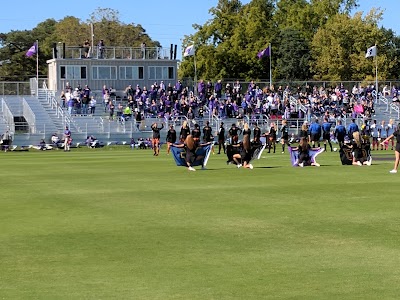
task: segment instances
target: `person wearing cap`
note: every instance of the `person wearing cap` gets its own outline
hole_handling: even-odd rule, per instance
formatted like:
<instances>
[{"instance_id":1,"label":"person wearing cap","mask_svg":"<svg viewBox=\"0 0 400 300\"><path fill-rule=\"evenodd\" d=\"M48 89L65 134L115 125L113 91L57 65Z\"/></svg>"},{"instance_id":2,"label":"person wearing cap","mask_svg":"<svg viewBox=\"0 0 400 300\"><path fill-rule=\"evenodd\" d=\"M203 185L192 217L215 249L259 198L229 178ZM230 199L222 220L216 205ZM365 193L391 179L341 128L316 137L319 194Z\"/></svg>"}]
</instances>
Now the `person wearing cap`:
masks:
<instances>
[{"instance_id":1,"label":"person wearing cap","mask_svg":"<svg viewBox=\"0 0 400 300\"><path fill-rule=\"evenodd\" d=\"M220 127L217 133L218 137L218 143L219 149L218 154L221 154L221 148L223 148L224 154L226 154L225 141L225 131L224 124L225 123L221 122Z\"/></svg>"}]
</instances>

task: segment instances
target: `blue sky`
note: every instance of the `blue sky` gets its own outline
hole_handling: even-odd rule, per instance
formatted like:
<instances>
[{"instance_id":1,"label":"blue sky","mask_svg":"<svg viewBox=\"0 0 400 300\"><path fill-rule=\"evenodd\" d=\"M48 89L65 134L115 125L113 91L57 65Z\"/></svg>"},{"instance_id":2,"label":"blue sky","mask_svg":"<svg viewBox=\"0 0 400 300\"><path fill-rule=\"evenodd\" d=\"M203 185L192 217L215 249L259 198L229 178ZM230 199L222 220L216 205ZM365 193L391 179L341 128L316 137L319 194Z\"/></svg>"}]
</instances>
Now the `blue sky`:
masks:
<instances>
[{"instance_id":1,"label":"blue sky","mask_svg":"<svg viewBox=\"0 0 400 300\"><path fill-rule=\"evenodd\" d=\"M0 32L6 33L12 30L19 30L32 29L39 23L49 18L53 18L58 21L68 15L76 17L84 21L88 19L90 14L98 8L110 8L119 11L121 22L141 24L152 39L160 42L163 47L169 47L171 43L178 45L178 52L182 53L181 45L183 36L194 33L192 23L203 24L212 17L208 14L209 8L217 6L218 0L203 0L194 2L185 0L176 0L166 1L154 0L150 2L134 0L111 0L84 1L80 0L54 1L40 1L22 0L17 2L18 6L12 1L5 1L1 2ZM367 12L375 6L384 9L383 20L380 25L393 30L400 36L400 27L398 5L398 0L359 0L360 6L357 10ZM243 5L251 0L242 0ZM181 59L181 55L178 55L177 59Z\"/></svg>"}]
</instances>

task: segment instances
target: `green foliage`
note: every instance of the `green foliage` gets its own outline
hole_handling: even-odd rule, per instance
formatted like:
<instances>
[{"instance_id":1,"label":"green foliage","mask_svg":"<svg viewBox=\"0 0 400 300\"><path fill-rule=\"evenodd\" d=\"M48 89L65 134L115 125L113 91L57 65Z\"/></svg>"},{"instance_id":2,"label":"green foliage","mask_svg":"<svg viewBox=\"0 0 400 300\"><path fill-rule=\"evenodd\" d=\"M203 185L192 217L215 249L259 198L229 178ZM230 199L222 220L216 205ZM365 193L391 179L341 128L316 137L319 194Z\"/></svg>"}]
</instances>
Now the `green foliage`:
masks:
<instances>
[{"instance_id":1,"label":"green foliage","mask_svg":"<svg viewBox=\"0 0 400 300\"><path fill-rule=\"evenodd\" d=\"M378 48L379 79L396 79L400 71L398 52L400 45L400 37L395 35L393 31L377 26L382 17L382 11L373 9L363 17L363 13L350 14L357 6L358 0L253 0L244 5L238 0L219 0L216 6L210 8L211 19L202 24L193 24L196 33L184 37L182 48L194 43L196 50L196 57L183 58L178 71L179 77L194 78L196 61L197 77L209 80L224 79L269 80L269 59L259 60L255 55L272 43L272 71L274 80L287 79L307 80L312 78L320 80L363 80L374 73L374 59L365 59L365 52L368 47L377 44ZM82 45L83 41L91 38L91 23L93 27L95 44L102 38L106 45L137 46L144 42L149 46L162 46L158 41L152 40L141 24L125 24L121 22L119 12L109 8L99 8L90 15L88 20L83 21L73 16L68 16L58 21L51 19L43 21L31 30L0 33L0 61L8 60L12 63L0 65L0 78L8 80L26 80L36 74L36 63L34 59L27 59L24 54L37 38L39 42L39 75L45 77L47 70L46 60L52 58L52 44L62 42L74 46Z\"/></svg>"},{"instance_id":2,"label":"green foliage","mask_svg":"<svg viewBox=\"0 0 400 300\"><path fill-rule=\"evenodd\" d=\"M149 37L144 28L140 25L122 23L119 19L119 12L115 10L107 8L99 8L91 14L89 20L84 21L72 16L67 16L60 20L48 19L40 23L32 30L16 31L0 34L0 43L3 47L0 50L0 60L10 59L11 63L0 66L0 76L1 80L25 81L32 77L36 77L36 59L24 57L26 52L37 39L39 43L39 76L47 76L47 65L46 61L52 58L52 51L53 43L63 42L68 46L81 46L86 39L91 40L91 24L93 24L93 31L96 45L100 39L103 39L106 45L130 46L134 46L138 47L143 41L149 46L161 46L158 41L154 41Z\"/></svg>"}]
</instances>

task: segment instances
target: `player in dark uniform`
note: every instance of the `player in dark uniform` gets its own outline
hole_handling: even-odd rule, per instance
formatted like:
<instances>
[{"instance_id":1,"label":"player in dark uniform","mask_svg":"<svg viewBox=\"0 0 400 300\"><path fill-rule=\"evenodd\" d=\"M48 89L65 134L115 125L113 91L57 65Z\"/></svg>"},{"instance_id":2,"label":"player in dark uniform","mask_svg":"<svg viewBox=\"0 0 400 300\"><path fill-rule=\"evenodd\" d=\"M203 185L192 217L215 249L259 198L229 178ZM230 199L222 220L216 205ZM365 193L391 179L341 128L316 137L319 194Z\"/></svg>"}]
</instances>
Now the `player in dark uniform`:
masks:
<instances>
[{"instance_id":1,"label":"player in dark uniform","mask_svg":"<svg viewBox=\"0 0 400 300\"><path fill-rule=\"evenodd\" d=\"M340 120L339 120L336 126L334 134L338 142L340 147L342 147L343 146L345 137L347 133L346 129L344 125L342 125L342 121Z\"/></svg>"},{"instance_id":2,"label":"player in dark uniform","mask_svg":"<svg viewBox=\"0 0 400 300\"><path fill-rule=\"evenodd\" d=\"M312 144L312 147L315 147L317 143L319 148L320 147L321 129L322 131L321 126L319 123L318 119L315 119L313 123L309 126L310 136L309 140Z\"/></svg>"},{"instance_id":3,"label":"player in dark uniform","mask_svg":"<svg viewBox=\"0 0 400 300\"><path fill-rule=\"evenodd\" d=\"M177 137L176 130L175 130L173 125L170 125L170 129L168 130L166 138L167 146L167 154L171 153L170 152L170 149L172 143L173 145L176 141Z\"/></svg>"},{"instance_id":4,"label":"player in dark uniform","mask_svg":"<svg viewBox=\"0 0 400 300\"><path fill-rule=\"evenodd\" d=\"M248 123L245 123L243 129L242 134L244 135L242 136L248 135L250 138L251 134L251 129L249 127Z\"/></svg>"},{"instance_id":5,"label":"player in dark uniform","mask_svg":"<svg viewBox=\"0 0 400 300\"><path fill-rule=\"evenodd\" d=\"M203 142L209 143L207 142L212 142L214 141L214 137L212 133L212 129L210 125L209 126L209 121L206 121L206 125L203 128ZM214 154L214 147L212 147L212 154Z\"/></svg>"},{"instance_id":6,"label":"player in dark uniform","mask_svg":"<svg viewBox=\"0 0 400 300\"><path fill-rule=\"evenodd\" d=\"M381 143L382 146L391 139L396 138L395 153L395 161L393 170L390 171L391 174L397 173L398 165L399 167L400 155L400 122L399 124L396 131L384 140Z\"/></svg>"},{"instance_id":7,"label":"player in dark uniform","mask_svg":"<svg viewBox=\"0 0 400 300\"><path fill-rule=\"evenodd\" d=\"M253 167L250 163L251 157L251 151L250 136L249 134L245 134L243 138L242 142L232 145L233 147L238 148L238 153L234 154L233 155L233 160L236 164L239 169L241 167L253 169Z\"/></svg>"},{"instance_id":8,"label":"player in dark uniform","mask_svg":"<svg viewBox=\"0 0 400 300\"><path fill-rule=\"evenodd\" d=\"M257 123L255 123L253 131L254 142L260 143L258 142L260 142L261 134L261 129L259 128Z\"/></svg>"},{"instance_id":9,"label":"player in dark uniform","mask_svg":"<svg viewBox=\"0 0 400 300\"><path fill-rule=\"evenodd\" d=\"M315 166L319 167L320 165L316 162L312 162L310 152L308 152L312 149L308 142L308 139L305 137L300 138L300 139L298 147L292 149L298 151L298 160L297 162L298 166L302 167L307 166Z\"/></svg>"},{"instance_id":10,"label":"player in dark uniform","mask_svg":"<svg viewBox=\"0 0 400 300\"><path fill-rule=\"evenodd\" d=\"M196 142L200 142L201 134L200 128L198 124L196 124L195 123L194 128L191 133L192 137Z\"/></svg>"},{"instance_id":11,"label":"player in dark uniform","mask_svg":"<svg viewBox=\"0 0 400 300\"><path fill-rule=\"evenodd\" d=\"M286 152L285 151L285 144L289 145L290 147L289 141L288 143L289 137L289 130L287 125L287 121L286 120L282 120L282 125L280 131L281 135L280 142L282 145L282 153Z\"/></svg>"},{"instance_id":12,"label":"player in dark uniform","mask_svg":"<svg viewBox=\"0 0 400 300\"><path fill-rule=\"evenodd\" d=\"M164 128L164 124L161 124L161 127L158 127L157 123L153 123L151 126L152 132L153 130L152 139L152 145L154 153L153 155L156 156L160 155L159 154L159 149L160 131Z\"/></svg>"},{"instance_id":13,"label":"player in dark uniform","mask_svg":"<svg viewBox=\"0 0 400 300\"><path fill-rule=\"evenodd\" d=\"M181 127L180 132L179 139L180 137L180 142L183 143L186 139L186 138L190 133L190 129L188 124L187 121L184 121Z\"/></svg>"},{"instance_id":14,"label":"player in dark uniform","mask_svg":"<svg viewBox=\"0 0 400 300\"><path fill-rule=\"evenodd\" d=\"M238 137L241 131L237 126L236 128L236 124L233 123L230 128L228 133L230 138L231 138L231 144L235 144L238 143Z\"/></svg>"},{"instance_id":15,"label":"player in dark uniform","mask_svg":"<svg viewBox=\"0 0 400 300\"><path fill-rule=\"evenodd\" d=\"M331 127L332 125L328 120L327 118L324 118L324 121L321 127L322 127L322 137L324 145L325 152L327 149L327 141L329 145L332 153L333 150L330 138Z\"/></svg>"},{"instance_id":16,"label":"player in dark uniform","mask_svg":"<svg viewBox=\"0 0 400 300\"><path fill-rule=\"evenodd\" d=\"M218 143L219 149L218 154L222 153L221 152L221 147L223 148L224 154L226 153L225 142L225 131L224 124L225 123L221 122L220 127L217 134L218 136Z\"/></svg>"},{"instance_id":17,"label":"player in dark uniform","mask_svg":"<svg viewBox=\"0 0 400 300\"><path fill-rule=\"evenodd\" d=\"M269 131L267 143L268 143L268 153L270 153L272 146L273 148L273 153L275 153L276 149L276 142L277 134L275 126L275 123L271 123L270 127L270 131Z\"/></svg>"}]
</instances>

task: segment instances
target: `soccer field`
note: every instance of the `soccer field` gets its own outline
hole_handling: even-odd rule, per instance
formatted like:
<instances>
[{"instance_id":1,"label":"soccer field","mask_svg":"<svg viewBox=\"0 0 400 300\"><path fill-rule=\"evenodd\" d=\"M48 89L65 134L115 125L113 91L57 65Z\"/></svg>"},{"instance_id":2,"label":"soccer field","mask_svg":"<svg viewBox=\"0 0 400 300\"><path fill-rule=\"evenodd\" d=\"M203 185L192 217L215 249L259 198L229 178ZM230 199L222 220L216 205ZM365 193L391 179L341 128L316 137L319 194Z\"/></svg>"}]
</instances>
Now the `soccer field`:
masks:
<instances>
[{"instance_id":1,"label":"soccer field","mask_svg":"<svg viewBox=\"0 0 400 300\"><path fill-rule=\"evenodd\" d=\"M73 149L68 153L61 151L39 151L0 153L1 170L0 231L0 299L398 299L400 292L400 202L395 189L400 179L399 174L388 174L393 167L394 151L373 152L373 166L341 166L338 153L323 153L317 157L321 167L292 168L287 153L263 154L261 159L253 163L255 169L238 169L232 165L226 165L226 155L211 155L205 171L188 172L186 168L176 166L171 156L167 156L163 148L159 157L152 156L152 150L131 150L126 146L97 149Z\"/></svg>"}]
</instances>

